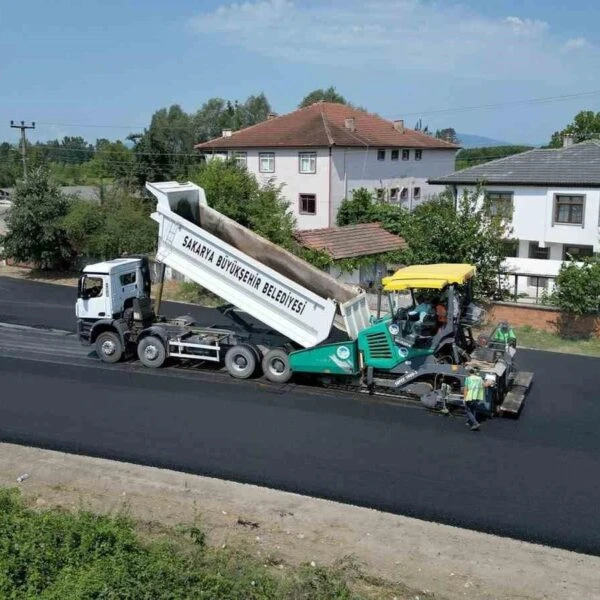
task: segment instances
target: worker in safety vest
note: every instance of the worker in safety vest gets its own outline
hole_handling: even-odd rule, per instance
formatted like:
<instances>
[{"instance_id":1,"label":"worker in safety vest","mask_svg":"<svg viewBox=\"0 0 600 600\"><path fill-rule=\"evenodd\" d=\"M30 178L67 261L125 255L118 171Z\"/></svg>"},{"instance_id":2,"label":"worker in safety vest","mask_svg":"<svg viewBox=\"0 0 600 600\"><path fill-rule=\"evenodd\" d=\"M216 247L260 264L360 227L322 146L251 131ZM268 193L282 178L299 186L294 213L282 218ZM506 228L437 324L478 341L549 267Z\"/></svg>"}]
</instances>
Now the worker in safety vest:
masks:
<instances>
[{"instance_id":1,"label":"worker in safety vest","mask_svg":"<svg viewBox=\"0 0 600 600\"><path fill-rule=\"evenodd\" d=\"M513 330L505 320L499 324L494 333L492 337L492 341L497 342L503 343L509 346L516 347L517 341L516 335Z\"/></svg>"},{"instance_id":2,"label":"worker in safety vest","mask_svg":"<svg viewBox=\"0 0 600 600\"><path fill-rule=\"evenodd\" d=\"M464 392L464 404L467 417L467 425L474 431L479 429L480 425L476 418L476 412L478 403L483 402L485 393L485 384L476 367L469 368L469 376L465 379Z\"/></svg>"}]
</instances>

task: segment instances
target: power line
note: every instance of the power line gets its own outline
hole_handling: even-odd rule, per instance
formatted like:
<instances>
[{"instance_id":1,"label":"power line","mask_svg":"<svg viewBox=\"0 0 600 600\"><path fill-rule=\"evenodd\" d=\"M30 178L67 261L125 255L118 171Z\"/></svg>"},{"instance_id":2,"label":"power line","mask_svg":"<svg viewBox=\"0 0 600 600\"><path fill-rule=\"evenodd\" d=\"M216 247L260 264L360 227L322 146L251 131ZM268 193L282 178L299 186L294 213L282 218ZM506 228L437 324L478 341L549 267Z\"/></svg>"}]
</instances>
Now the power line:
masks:
<instances>
[{"instance_id":1,"label":"power line","mask_svg":"<svg viewBox=\"0 0 600 600\"><path fill-rule=\"evenodd\" d=\"M525 99L494 103L448 108L430 109L423 111L419 111L403 113L403 117L414 116L422 116L438 114L446 114L467 112L481 110L486 110L505 107L532 104L557 102L580 98L589 97L600 95L600 90L593 90L589 91L560 95ZM147 129L149 125L127 125L70 123L38 121L38 124L43 125L63 127L98 128L107 129L118 129L141 130ZM161 129L174 131L179 130L189 131L194 127L182 126L154 125L154 129ZM400 118L400 115L384 115L385 118Z\"/></svg>"}]
</instances>

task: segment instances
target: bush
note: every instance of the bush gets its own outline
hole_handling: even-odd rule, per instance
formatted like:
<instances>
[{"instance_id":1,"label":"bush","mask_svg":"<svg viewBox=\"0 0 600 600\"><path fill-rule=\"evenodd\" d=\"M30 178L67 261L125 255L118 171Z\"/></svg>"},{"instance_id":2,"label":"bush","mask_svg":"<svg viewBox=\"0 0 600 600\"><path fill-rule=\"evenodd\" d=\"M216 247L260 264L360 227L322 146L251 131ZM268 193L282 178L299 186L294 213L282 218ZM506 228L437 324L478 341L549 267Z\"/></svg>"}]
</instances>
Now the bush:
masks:
<instances>
[{"instance_id":1,"label":"bush","mask_svg":"<svg viewBox=\"0 0 600 600\"><path fill-rule=\"evenodd\" d=\"M559 308L564 312L575 315L582 315L590 313L596 313L600 311L600 259L596 258L585 259L581 266L574 262L567 262L562 265L556 280L553 298Z\"/></svg>"},{"instance_id":2,"label":"bush","mask_svg":"<svg viewBox=\"0 0 600 600\"><path fill-rule=\"evenodd\" d=\"M69 198L62 194L46 169L40 168L31 171L26 181L19 181L16 186L12 206L7 219L8 232L3 241L4 255L18 262L31 263L42 269L61 268L69 265L73 252L62 223L69 210L70 204Z\"/></svg>"},{"instance_id":3,"label":"bush","mask_svg":"<svg viewBox=\"0 0 600 600\"><path fill-rule=\"evenodd\" d=\"M127 254L151 253L156 246L157 232L157 224L150 218L151 206L139 198L131 196L122 190L115 189L110 192L102 206L78 200L72 202L68 213L62 223L70 244L78 254L91 258L110 259Z\"/></svg>"}]
</instances>

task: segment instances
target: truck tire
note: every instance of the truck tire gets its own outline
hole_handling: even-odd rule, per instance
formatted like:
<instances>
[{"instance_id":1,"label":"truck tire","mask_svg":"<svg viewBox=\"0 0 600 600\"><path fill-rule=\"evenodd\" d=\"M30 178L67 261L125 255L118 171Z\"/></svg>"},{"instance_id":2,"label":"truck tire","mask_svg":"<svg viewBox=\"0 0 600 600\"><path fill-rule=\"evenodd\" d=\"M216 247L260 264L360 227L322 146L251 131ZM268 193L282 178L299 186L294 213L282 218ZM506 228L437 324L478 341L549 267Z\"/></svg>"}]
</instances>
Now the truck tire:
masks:
<instances>
[{"instance_id":1,"label":"truck tire","mask_svg":"<svg viewBox=\"0 0 600 600\"><path fill-rule=\"evenodd\" d=\"M265 377L270 381L276 383L286 383L291 379L292 373L289 363L288 353L283 348L275 348L267 352L262 361L262 366Z\"/></svg>"},{"instance_id":2,"label":"truck tire","mask_svg":"<svg viewBox=\"0 0 600 600\"><path fill-rule=\"evenodd\" d=\"M255 374L258 364L257 354L252 347L245 345L236 345L229 349L225 356L225 366L230 375L239 379L247 379L251 377Z\"/></svg>"},{"instance_id":3,"label":"truck tire","mask_svg":"<svg viewBox=\"0 0 600 600\"><path fill-rule=\"evenodd\" d=\"M117 363L123 356L124 351L123 344L119 335L113 331L105 331L100 333L96 339L95 348L98 355L103 362L110 363Z\"/></svg>"},{"instance_id":4,"label":"truck tire","mask_svg":"<svg viewBox=\"0 0 600 600\"><path fill-rule=\"evenodd\" d=\"M137 346L137 352L139 360L145 366L151 368L157 368L162 367L166 359L166 351L164 343L159 337L150 335L142 339Z\"/></svg>"}]
</instances>

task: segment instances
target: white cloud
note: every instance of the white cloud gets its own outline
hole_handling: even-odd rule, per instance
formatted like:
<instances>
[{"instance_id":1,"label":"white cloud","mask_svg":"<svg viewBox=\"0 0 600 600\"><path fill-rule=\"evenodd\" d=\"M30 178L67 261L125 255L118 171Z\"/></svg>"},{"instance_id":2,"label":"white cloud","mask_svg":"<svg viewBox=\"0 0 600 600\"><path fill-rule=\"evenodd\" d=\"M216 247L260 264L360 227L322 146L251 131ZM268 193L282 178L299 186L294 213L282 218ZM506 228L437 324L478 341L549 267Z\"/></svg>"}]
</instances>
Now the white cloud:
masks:
<instances>
[{"instance_id":1,"label":"white cloud","mask_svg":"<svg viewBox=\"0 0 600 600\"><path fill-rule=\"evenodd\" d=\"M585 38L581 37L570 39L564 44L563 49L567 51L576 50L584 48L591 47L591 45Z\"/></svg>"},{"instance_id":2,"label":"white cloud","mask_svg":"<svg viewBox=\"0 0 600 600\"><path fill-rule=\"evenodd\" d=\"M429 0L331 0L327 3L302 0L247 0L223 5L213 11L200 14L189 20L192 29L203 36L275 59L283 59L291 62L346 67L385 67L391 69L390 77L405 71L453 74L462 77L503 80L527 80L563 77L572 81L577 71L577 53L567 53L563 50L582 47L583 37L566 41L553 33L545 21L510 16L494 19L483 16L458 4L436 3ZM599 65L598 49L592 47Z\"/></svg>"}]
</instances>

